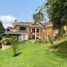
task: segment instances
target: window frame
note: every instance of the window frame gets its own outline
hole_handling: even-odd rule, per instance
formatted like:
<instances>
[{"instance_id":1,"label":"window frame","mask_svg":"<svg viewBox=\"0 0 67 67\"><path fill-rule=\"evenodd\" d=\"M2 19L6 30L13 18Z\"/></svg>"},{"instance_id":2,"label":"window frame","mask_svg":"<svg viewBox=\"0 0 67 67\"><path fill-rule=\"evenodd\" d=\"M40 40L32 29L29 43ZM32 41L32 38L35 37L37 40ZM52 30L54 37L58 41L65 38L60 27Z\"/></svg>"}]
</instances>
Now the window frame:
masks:
<instances>
[{"instance_id":1,"label":"window frame","mask_svg":"<svg viewBox=\"0 0 67 67\"><path fill-rule=\"evenodd\" d=\"M32 32L35 33L35 28L32 28ZM34 31L33 32L33 30L34 30Z\"/></svg>"},{"instance_id":2,"label":"window frame","mask_svg":"<svg viewBox=\"0 0 67 67\"><path fill-rule=\"evenodd\" d=\"M19 29L21 31L26 31L27 29L27 27L25 26L20 26ZM21 29L24 28L26 29Z\"/></svg>"}]
</instances>

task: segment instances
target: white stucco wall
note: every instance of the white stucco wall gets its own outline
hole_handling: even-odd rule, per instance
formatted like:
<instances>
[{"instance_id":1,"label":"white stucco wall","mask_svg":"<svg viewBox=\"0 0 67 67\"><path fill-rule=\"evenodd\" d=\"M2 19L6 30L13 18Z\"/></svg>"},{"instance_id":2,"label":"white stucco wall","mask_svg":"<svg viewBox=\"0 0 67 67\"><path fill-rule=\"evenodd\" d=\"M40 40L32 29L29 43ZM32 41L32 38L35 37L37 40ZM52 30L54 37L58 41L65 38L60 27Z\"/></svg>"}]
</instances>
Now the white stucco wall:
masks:
<instances>
[{"instance_id":1,"label":"white stucco wall","mask_svg":"<svg viewBox=\"0 0 67 67\"><path fill-rule=\"evenodd\" d=\"M27 34L23 34L19 36L19 41L29 40L28 39L28 35Z\"/></svg>"}]
</instances>

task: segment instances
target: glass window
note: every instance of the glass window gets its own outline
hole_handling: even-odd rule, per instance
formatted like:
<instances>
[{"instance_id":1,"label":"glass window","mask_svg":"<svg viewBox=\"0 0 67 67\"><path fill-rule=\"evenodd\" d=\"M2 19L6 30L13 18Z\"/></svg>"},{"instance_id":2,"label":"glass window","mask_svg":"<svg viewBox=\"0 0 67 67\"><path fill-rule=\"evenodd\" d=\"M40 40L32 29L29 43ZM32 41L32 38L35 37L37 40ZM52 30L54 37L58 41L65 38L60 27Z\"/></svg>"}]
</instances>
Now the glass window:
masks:
<instances>
[{"instance_id":1,"label":"glass window","mask_svg":"<svg viewBox=\"0 0 67 67\"><path fill-rule=\"evenodd\" d=\"M37 29L37 33L39 33L39 29Z\"/></svg>"},{"instance_id":2,"label":"glass window","mask_svg":"<svg viewBox=\"0 0 67 67\"><path fill-rule=\"evenodd\" d=\"M33 27L32 32L35 33L35 28L34 29Z\"/></svg>"},{"instance_id":3,"label":"glass window","mask_svg":"<svg viewBox=\"0 0 67 67\"><path fill-rule=\"evenodd\" d=\"M20 27L20 30L25 31L26 29L26 27Z\"/></svg>"}]
</instances>

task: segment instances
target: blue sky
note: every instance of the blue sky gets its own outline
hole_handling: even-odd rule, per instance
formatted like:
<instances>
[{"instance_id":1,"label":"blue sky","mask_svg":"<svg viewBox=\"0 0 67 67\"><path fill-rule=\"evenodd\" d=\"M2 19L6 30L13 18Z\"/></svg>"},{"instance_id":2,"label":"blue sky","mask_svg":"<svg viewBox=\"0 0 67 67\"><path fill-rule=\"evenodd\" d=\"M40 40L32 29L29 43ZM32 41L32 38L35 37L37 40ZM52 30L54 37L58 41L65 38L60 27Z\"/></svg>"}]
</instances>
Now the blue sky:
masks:
<instances>
[{"instance_id":1,"label":"blue sky","mask_svg":"<svg viewBox=\"0 0 67 67\"><path fill-rule=\"evenodd\" d=\"M42 4L46 3L46 0L0 0L0 18L2 18L2 16L6 16L7 18L7 16L12 17L15 19L15 18L19 21L25 21L23 22L28 21L33 21L32 16L35 12L35 11L38 7L39 6L43 5Z\"/></svg>"}]
</instances>

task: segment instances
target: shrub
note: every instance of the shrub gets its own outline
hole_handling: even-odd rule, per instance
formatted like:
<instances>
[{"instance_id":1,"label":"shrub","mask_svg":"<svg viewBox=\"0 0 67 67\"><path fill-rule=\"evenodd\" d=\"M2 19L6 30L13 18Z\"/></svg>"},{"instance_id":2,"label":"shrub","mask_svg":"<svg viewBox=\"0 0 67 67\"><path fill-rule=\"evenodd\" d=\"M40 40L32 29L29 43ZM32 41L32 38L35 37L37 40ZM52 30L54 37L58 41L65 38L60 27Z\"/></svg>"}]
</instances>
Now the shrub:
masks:
<instances>
[{"instance_id":1,"label":"shrub","mask_svg":"<svg viewBox=\"0 0 67 67\"><path fill-rule=\"evenodd\" d=\"M1 39L0 41L0 48L2 48Z\"/></svg>"},{"instance_id":2,"label":"shrub","mask_svg":"<svg viewBox=\"0 0 67 67\"><path fill-rule=\"evenodd\" d=\"M51 45L52 47L53 45L53 39L51 35L48 36L48 41Z\"/></svg>"},{"instance_id":3,"label":"shrub","mask_svg":"<svg viewBox=\"0 0 67 67\"><path fill-rule=\"evenodd\" d=\"M11 45L15 43L16 43L16 42L18 39L19 38L15 36L12 36L8 37L3 37L1 41L2 44L7 45Z\"/></svg>"},{"instance_id":4,"label":"shrub","mask_svg":"<svg viewBox=\"0 0 67 67\"><path fill-rule=\"evenodd\" d=\"M13 57L17 56L18 54L17 50L18 38L17 36L12 36L13 42L13 47L12 45L13 53Z\"/></svg>"},{"instance_id":5,"label":"shrub","mask_svg":"<svg viewBox=\"0 0 67 67\"><path fill-rule=\"evenodd\" d=\"M1 43L5 45L11 45L11 44L13 40L12 38L2 38Z\"/></svg>"},{"instance_id":6,"label":"shrub","mask_svg":"<svg viewBox=\"0 0 67 67\"><path fill-rule=\"evenodd\" d=\"M30 41L32 38L31 34L28 38Z\"/></svg>"},{"instance_id":7,"label":"shrub","mask_svg":"<svg viewBox=\"0 0 67 67\"><path fill-rule=\"evenodd\" d=\"M2 42L1 44L2 36L0 34L0 49L2 46Z\"/></svg>"},{"instance_id":8,"label":"shrub","mask_svg":"<svg viewBox=\"0 0 67 67\"><path fill-rule=\"evenodd\" d=\"M3 45L12 45L13 53L14 58L16 55L17 57L17 49L18 37L16 36L11 36L7 37L3 37L1 41Z\"/></svg>"},{"instance_id":9,"label":"shrub","mask_svg":"<svg viewBox=\"0 0 67 67\"><path fill-rule=\"evenodd\" d=\"M18 52L17 54L17 44L15 44L12 46L13 52L13 57L17 56Z\"/></svg>"}]
</instances>

